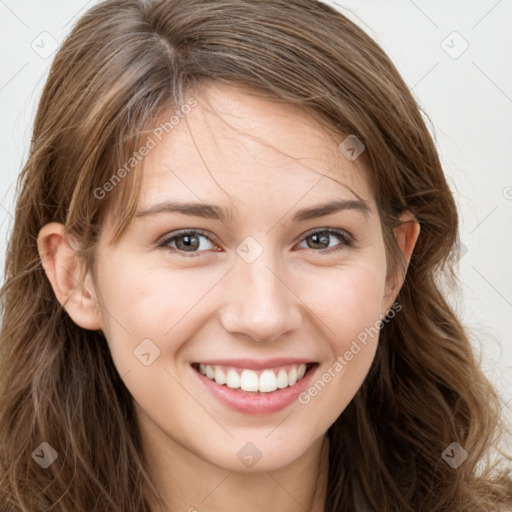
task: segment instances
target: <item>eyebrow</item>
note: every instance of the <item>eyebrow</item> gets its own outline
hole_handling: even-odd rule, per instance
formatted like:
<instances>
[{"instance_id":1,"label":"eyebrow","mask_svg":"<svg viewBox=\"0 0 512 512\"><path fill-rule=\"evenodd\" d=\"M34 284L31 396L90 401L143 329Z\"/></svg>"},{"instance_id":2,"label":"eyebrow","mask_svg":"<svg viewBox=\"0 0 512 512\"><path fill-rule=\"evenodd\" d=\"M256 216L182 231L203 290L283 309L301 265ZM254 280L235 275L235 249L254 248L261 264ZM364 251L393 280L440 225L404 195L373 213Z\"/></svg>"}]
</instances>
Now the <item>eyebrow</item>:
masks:
<instances>
[{"instance_id":1,"label":"eyebrow","mask_svg":"<svg viewBox=\"0 0 512 512\"><path fill-rule=\"evenodd\" d=\"M135 218L144 217L164 213L175 213L203 218L228 222L232 219L232 211L224 209L218 206L204 203L183 203L172 201L166 201L146 208L136 213ZM367 217L371 210L368 204L362 200L356 200L338 199L326 203L302 209L297 211L292 218L292 222L301 222L329 215L346 210L353 210L361 212Z\"/></svg>"}]
</instances>

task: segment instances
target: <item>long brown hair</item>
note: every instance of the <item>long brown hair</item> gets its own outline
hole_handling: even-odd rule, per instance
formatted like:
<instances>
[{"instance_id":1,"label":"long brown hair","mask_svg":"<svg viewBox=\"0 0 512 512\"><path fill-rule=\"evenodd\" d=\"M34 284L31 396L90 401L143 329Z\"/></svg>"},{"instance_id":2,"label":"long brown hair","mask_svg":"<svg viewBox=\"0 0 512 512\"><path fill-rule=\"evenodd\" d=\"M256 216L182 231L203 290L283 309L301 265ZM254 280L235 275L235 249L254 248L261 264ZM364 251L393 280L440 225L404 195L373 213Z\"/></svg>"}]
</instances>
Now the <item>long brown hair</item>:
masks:
<instances>
[{"instance_id":1,"label":"long brown hair","mask_svg":"<svg viewBox=\"0 0 512 512\"><path fill-rule=\"evenodd\" d=\"M118 224L114 242L119 240L134 214L140 190L140 174L135 166L104 198L97 193L142 145L155 121L165 111L178 111L191 93L218 81L244 86L265 98L299 106L343 138L354 133L367 147L361 156L378 206L389 260L394 267L399 263L393 231L399 213L410 209L421 223L421 232L398 300L403 310L381 328L378 350L366 380L348 407L328 430L330 442L327 512L355 511L353 482L371 508L381 511L490 511L512 499L512 485L507 468L498 463L511 460L504 452L498 461L489 457L504 431L500 399L475 360L468 336L442 292L443 283L458 286L453 268L459 251L457 210L433 142L414 98L389 58L365 32L331 7L314 0L106 0L84 13L55 56L37 111L28 158L19 177L15 219L7 250L4 285L1 291L3 322L0 337L0 505L1 511L150 511L144 489L158 493L145 466L132 398L116 370L102 332L82 329L72 321L55 296L41 264L36 243L40 228L51 221L60 222L78 239L87 270L94 268L94 251L106 212L116 208ZM55 462L43 470L31 455L45 441L59 454ZM454 441L469 454L456 470L441 455Z\"/></svg>"}]
</instances>

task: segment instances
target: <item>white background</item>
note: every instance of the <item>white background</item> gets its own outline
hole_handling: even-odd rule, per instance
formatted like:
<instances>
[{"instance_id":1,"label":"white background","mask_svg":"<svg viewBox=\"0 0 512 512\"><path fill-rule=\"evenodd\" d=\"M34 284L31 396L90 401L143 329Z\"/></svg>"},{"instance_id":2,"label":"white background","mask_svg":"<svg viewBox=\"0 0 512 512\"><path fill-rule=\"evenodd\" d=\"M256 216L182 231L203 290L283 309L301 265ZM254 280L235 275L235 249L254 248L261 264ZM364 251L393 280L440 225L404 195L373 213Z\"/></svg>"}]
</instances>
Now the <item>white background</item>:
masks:
<instances>
[{"instance_id":1,"label":"white background","mask_svg":"<svg viewBox=\"0 0 512 512\"><path fill-rule=\"evenodd\" d=\"M433 124L432 129L446 173L457 201L461 215L461 238L467 249L460 262L459 274L462 285L462 295L450 297L471 333L477 353L482 353L484 370L499 389L504 399L504 411L512 413L512 346L509 322L512 318L512 50L512 0L414 0L353 0L327 1L367 31L388 53ZM52 51L52 37L56 46L69 32L80 15L98 1L72 0L19 1L0 0L0 106L1 110L0 139L1 168L0 175L0 266L4 264L5 242L12 223L15 183L27 154L35 109L53 54L42 57L33 49L39 45L39 53Z\"/></svg>"}]
</instances>

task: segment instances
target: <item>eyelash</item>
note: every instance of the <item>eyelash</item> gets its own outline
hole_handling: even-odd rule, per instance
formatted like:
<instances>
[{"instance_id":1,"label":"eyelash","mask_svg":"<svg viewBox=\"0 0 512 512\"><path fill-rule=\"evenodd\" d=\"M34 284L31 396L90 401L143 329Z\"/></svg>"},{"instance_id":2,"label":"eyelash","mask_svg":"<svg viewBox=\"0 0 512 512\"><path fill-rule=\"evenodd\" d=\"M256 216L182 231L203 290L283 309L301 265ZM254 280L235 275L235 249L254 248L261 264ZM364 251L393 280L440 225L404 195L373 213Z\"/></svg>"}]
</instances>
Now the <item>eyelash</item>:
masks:
<instances>
[{"instance_id":1,"label":"eyelash","mask_svg":"<svg viewBox=\"0 0 512 512\"><path fill-rule=\"evenodd\" d=\"M299 243L300 243L312 235L319 233L327 233L336 235L340 239L342 243L334 247L320 250L310 249L315 252L326 253L330 254L351 246L354 245L354 239L351 234L343 230L323 228L324 229L315 229L304 234L303 237ZM187 230L181 230L166 238L156 245L157 247L168 250L173 253L180 253L185 257L196 257L201 254L202 251L191 252L187 254L187 252L173 247L168 247L170 243L181 236L192 234L196 234L201 235L208 239L212 244L216 244L216 240L202 230L196 229L191 229Z\"/></svg>"}]
</instances>

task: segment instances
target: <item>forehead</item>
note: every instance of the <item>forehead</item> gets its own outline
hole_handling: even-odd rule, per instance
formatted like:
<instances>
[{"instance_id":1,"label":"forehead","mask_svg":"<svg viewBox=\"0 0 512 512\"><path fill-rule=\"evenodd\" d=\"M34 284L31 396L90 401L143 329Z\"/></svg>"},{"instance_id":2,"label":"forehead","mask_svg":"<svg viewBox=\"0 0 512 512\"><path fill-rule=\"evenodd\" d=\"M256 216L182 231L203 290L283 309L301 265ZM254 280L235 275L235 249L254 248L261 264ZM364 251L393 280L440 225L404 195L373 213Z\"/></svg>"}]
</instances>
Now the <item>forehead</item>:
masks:
<instances>
[{"instance_id":1,"label":"forehead","mask_svg":"<svg viewBox=\"0 0 512 512\"><path fill-rule=\"evenodd\" d=\"M353 200L363 199L373 211L375 205L368 186L365 170L360 162L348 160L337 147L345 139L331 131L299 107L258 97L251 90L216 83L199 96L188 96L198 101L195 106L170 121L176 110L164 114L155 122L153 131L149 132L152 147L143 162L143 167L134 172L143 172L138 211L164 201L174 201L215 204L230 212L246 209L261 216L268 215L267 222L275 221L277 216L321 202L339 199Z\"/></svg>"}]
</instances>

